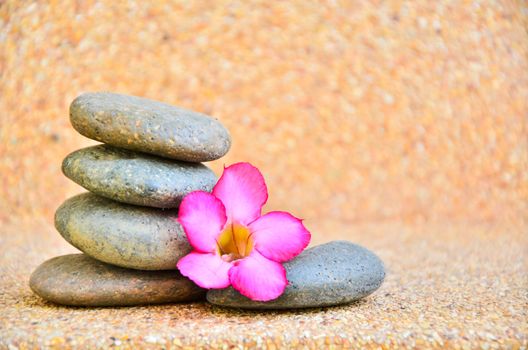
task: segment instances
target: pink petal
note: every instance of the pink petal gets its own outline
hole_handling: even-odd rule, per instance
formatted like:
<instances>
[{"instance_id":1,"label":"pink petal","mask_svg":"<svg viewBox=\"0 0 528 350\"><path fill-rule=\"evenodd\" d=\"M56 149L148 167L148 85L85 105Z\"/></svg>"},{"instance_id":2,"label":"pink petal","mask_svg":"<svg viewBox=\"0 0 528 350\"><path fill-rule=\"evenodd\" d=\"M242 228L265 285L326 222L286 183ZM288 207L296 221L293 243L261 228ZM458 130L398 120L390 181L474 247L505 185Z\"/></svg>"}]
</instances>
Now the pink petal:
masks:
<instances>
[{"instance_id":1,"label":"pink petal","mask_svg":"<svg viewBox=\"0 0 528 350\"><path fill-rule=\"evenodd\" d=\"M262 206L266 203L268 197L267 188L263 177L257 168L248 163L236 163L224 169L223 174L215 186L212 193L223 202L226 209L227 216L230 221L246 225L260 216Z\"/></svg>"},{"instance_id":2,"label":"pink petal","mask_svg":"<svg viewBox=\"0 0 528 350\"><path fill-rule=\"evenodd\" d=\"M183 228L192 247L198 251L205 253L210 253L216 250L217 245L216 240L220 233L227 219L224 206L221 201L211 194L203 191L196 191L189 194L185 197L180 205L178 219Z\"/></svg>"},{"instance_id":3,"label":"pink petal","mask_svg":"<svg viewBox=\"0 0 528 350\"><path fill-rule=\"evenodd\" d=\"M250 224L249 227L255 247L263 256L274 261L283 262L291 259L304 250L309 243L311 238L311 234L304 226L301 220L286 212L275 211L262 216Z\"/></svg>"},{"instance_id":4,"label":"pink petal","mask_svg":"<svg viewBox=\"0 0 528 350\"><path fill-rule=\"evenodd\" d=\"M243 295L255 301L268 301L278 298L284 291L287 285L286 272L283 266L279 263L267 259L255 250L249 256L234 262L234 266L229 271L229 279L234 289L238 291Z\"/></svg>"},{"instance_id":5,"label":"pink petal","mask_svg":"<svg viewBox=\"0 0 528 350\"><path fill-rule=\"evenodd\" d=\"M218 254L191 252L191 253L182 258L178 261L177 266L181 274L187 277L197 284L200 287L209 289L214 288L227 288L230 284L228 272L232 265L233 264L223 260Z\"/></svg>"}]
</instances>

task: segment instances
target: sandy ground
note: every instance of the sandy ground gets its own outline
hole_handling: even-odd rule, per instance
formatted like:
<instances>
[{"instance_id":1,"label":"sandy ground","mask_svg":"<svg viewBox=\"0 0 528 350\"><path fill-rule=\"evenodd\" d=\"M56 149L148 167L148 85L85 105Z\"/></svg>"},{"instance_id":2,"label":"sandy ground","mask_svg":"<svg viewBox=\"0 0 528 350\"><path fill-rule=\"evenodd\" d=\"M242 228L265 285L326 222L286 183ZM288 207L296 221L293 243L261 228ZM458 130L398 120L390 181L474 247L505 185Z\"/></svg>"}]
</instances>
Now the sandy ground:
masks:
<instances>
[{"instance_id":1,"label":"sandy ground","mask_svg":"<svg viewBox=\"0 0 528 350\"><path fill-rule=\"evenodd\" d=\"M336 347L393 348L397 346L444 348L526 348L528 344L528 294L528 261L526 228L468 224L451 225L443 223L432 225L411 226L392 223L359 226L333 223L311 223L310 227L314 233L314 245L332 239L346 238L364 245L377 253L385 262L388 272L387 279L378 291L359 303L324 309L295 310L284 312L252 312L224 309L204 303L118 308L76 308L57 306L44 301L32 293L28 286L29 273L46 258L75 251L46 223L36 227L20 224L2 228L0 270L0 348L66 347L177 348L185 345L207 348L234 348L302 346L331 348Z\"/></svg>"}]
</instances>

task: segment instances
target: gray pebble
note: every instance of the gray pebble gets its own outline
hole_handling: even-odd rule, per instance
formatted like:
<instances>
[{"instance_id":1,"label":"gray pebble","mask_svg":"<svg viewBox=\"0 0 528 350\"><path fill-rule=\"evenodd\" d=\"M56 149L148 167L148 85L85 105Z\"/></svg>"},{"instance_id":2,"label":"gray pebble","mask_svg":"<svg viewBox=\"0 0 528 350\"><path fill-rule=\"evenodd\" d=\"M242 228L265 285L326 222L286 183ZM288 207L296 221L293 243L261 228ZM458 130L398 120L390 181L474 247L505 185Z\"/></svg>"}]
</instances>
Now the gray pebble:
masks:
<instances>
[{"instance_id":1,"label":"gray pebble","mask_svg":"<svg viewBox=\"0 0 528 350\"><path fill-rule=\"evenodd\" d=\"M126 269L100 262L82 254L72 254L53 258L41 264L32 274L30 278L30 287L36 294L49 301L59 304L77 306L117 306L164 303L171 302L186 302L204 299L205 291L183 276L177 271L143 271Z\"/></svg>"},{"instance_id":2,"label":"gray pebble","mask_svg":"<svg viewBox=\"0 0 528 350\"><path fill-rule=\"evenodd\" d=\"M214 160L220 158L227 153L231 145L231 138L226 128L217 120L203 114L172 106L168 104L144 98L106 92L82 94L73 101L70 106L70 120L74 128L81 134L89 138L121 148L149 153L178 160L193 162L201 162Z\"/></svg>"},{"instance_id":3,"label":"gray pebble","mask_svg":"<svg viewBox=\"0 0 528 350\"><path fill-rule=\"evenodd\" d=\"M176 264L179 259L190 252L191 248L180 224L176 221L177 215L177 210L166 210L122 204L90 193L84 193L71 198L64 202L58 209L55 215L55 226L61 235L71 244L88 255L100 261L127 268L146 270L157 270L176 269Z\"/></svg>"},{"instance_id":4,"label":"gray pebble","mask_svg":"<svg viewBox=\"0 0 528 350\"><path fill-rule=\"evenodd\" d=\"M218 290L208 290L207 299L210 303L223 306L251 309L283 309L330 306L349 303L363 298L372 293L380 287L385 277L385 270L382 262L376 255L365 248L346 241L335 241L321 245L308 249L292 260L284 264L286 270L289 283L284 293L277 299L266 302L253 301L243 296L231 287Z\"/></svg>"},{"instance_id":5,"label":"gray pebble","mask_svg":"<svg viewBox=\"0 0 528 350\"><path fill-rule=\"evenodd\" d=\"M64 159L62 166L63 173L72 180L92 192L105 197L125 203L161 208L176 208L186 194L196 190L211 191L215 184L217 179L214 173L203 164L177 161L162 158L138 152L121 149L106 145L98 145L73 152Z\"/></svg>"}]
</instances>

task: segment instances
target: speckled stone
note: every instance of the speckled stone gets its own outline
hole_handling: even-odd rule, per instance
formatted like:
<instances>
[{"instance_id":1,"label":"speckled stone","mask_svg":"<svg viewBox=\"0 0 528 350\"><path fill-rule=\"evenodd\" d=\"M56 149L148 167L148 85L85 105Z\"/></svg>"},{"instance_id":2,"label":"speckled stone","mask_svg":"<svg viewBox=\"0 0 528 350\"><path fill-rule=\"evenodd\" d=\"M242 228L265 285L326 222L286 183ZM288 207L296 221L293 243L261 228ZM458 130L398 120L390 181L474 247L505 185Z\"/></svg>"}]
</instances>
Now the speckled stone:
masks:
<instances>
[{"instance_id":1,"label":"speckled stone","mask_svg":"<svg viewBox=\"0 0 528 350\"><path fill-rule=\"evenodd\" d=\"M73 152L65 158L62 164L63 173L69 178L93 193L118 201L131 204L161 208L176 208L186 194L196 190L211 191L215 184L217 179L214 173L209 168L202 164L170 160L138 152L121 149L106 145L98 145Z\"/></svg>"},{"instance_id":2,"label":"speckled stone","mask_svg":"<svg viewBox=\"0 0 528 350\"><path fill-rule=\"evenodd\" d=\"M372 293L381 286L385 276L383 263L376 255L367 249L347 241L335 241L317 246L306 250L293 260L284 264L289 284L283 295L275 300L267 302L259 302L253 301L241 295L231 287L220 290L210 290L207 294L207 301L217 305L253 309L279 309L317 307L344 304L361 299Z\"/></svg>"},{"instance_id":3,"label":"speckled stone","mask_svg":"<svg viewBox=\"0 0 528 350\"><path fill-rule=\"evenodd\" d=\"M98 141L127 149L149 153L169 158L192 162L200 162L218 159L227 153L231 144L231 138L226 128L217 120L203 114L179 108L160 102L144 98L113 93L101 92L99 93L85 93L76 98L70 105L70 119L73 126L78 132L85 136Z\"/></svg>"},{"instance_id":4,"label":"speckled stone","mask_svg":"<svg viewBox=\"0 0 528 350\"><path fill-rule=\"evenodd\" d=\"M47 300L58 304L78 306L118 306L193 301L201 299L205 296L205 292L177 271L143 271L127 269L103 263L82 254L71 254L53 258L42 263L31 275L29 284L31 289L38 295Z\"/></svg>"},{"instance_id":5,"label":"speckled stone","mask_svg":"<svg viewBox=\"0 0 528 350\"><path fill-rule=\"evenodd\" d=\"M90 193L84 193L71 198L64 202L58 209L55 215L55 226L60 233L68 242L88 255L101 261L122 267L145 270L158 270L175 269L177 261L191 250L180 223L176 222L177 210L166 210L122 204Z\"/></svg>"}]
</instances>

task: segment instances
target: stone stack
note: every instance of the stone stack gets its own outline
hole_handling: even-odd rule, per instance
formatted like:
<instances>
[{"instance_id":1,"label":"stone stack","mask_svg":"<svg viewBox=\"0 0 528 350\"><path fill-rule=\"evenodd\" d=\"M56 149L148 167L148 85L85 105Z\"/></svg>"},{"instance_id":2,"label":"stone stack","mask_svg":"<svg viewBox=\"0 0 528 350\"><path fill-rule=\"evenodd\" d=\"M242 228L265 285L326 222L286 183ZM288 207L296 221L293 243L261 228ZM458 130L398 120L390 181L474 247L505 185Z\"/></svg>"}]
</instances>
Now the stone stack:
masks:
<instances>
[{"instance_id":1,"label":"stone stack","mask_svg":"<svg viewBox=\"0 0 528 350\"><path fill-rule=\"evenodd\" d=\"M177 207L185 195L196 190L211 191L217 180L215 174L201 162L215 160L227 153L231 144L230 134L218 121L205 115L143 98L112 93L88 93L75 98L70 107L70 119L73 126L82 135L104 143L76 151L67 156L62 165L63 174L89 191L69 199L58 208L55 217L55 226L63 238L84 253L57 257L47 261L37 268L30 278L30 287L41 297L60 304L89 306L130 305L153 303L190 301L204 298L205 292L175 270L177 261L192 250L177 219Z\"/></svg>"},{"instance_id":2,"label":"stone stack","mask_svg":"<svg viewBox=\"0 0 528 350\"><path fill-rule=\"evenodd\" d=\"M31 276L30 285L35 293L46 299L59 304L83 306L116 306L190 301L205 299L216 305L253 309L279 309L327 306L349 303L367 296L379 288L385 277L384 266L380 259L367 249L345 241L335 241L308 249L294 259L284 264L289 283L284 293L277 299L267 302L252 301L230 287L220 290L202 290L176 270L177 261L190 252L191 248L177 219L177 207L185 195L196 190L211 191L217 180L213 172L202 163L220 158L229 150L231 142L229 133L219 122L207 116L146 99L110 93L92 93L79 96L70 106L71 125L81 134L104 144L75 151L66 157L62 166L65 175L89 191L69 199L58 208L55 217L55 227L67 241L84 253L57 257L42 263Z\"/></svg>"}]
</instances>

